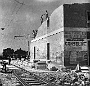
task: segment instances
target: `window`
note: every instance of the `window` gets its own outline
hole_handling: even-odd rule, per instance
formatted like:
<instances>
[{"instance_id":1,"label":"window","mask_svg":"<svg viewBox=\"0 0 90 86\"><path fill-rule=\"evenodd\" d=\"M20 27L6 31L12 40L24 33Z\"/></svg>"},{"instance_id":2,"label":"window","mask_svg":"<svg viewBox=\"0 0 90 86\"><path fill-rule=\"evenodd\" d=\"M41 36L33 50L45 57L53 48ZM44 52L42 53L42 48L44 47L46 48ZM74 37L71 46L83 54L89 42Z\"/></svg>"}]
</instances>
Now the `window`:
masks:
<instances>
[{"instance_id":1,"label":"window","mask_svg":"<svg viewBox=\"0 0 90 86\"><path fill-rule=\"evenodd\" d=\"M51 59L50 58L50 43L47 43L47 60Z\"/></svg>"},{"instance_id":2,"label":"window","mask_svg":"<svg viewBox=\"0 0 90 86\"><path fill-rule=\"evenodd\" d=\"M34 60L35 58L35 54L36 54L35 50L36 50L34 45Z\"/></svg>"},{"instance_id":3,"label":"window","mask_svg":"<svg viewBox=\"0 0 90 86\"><path fill-rule=\"evenodd\" d=\"M87 12L87 23L90 23L90 12Z\"/></svg>"},{"instance_id":4,"label":"window","mask_svg":"<svg viewBox=\"0 0 90 86\"><path fill-rule=\"evenodd\" d=\"M90 12L87 12L87 26L90 27Z\"/></svg>"},{"instance_id":5,"label":"window","mask_svg":"<svg viewBox=\"0 0 90 86\"><path fill-rule=\"evenodd\" d=\"M90 32L87 32L87 39L90 39Z\"/></svg>"}]
</instances>

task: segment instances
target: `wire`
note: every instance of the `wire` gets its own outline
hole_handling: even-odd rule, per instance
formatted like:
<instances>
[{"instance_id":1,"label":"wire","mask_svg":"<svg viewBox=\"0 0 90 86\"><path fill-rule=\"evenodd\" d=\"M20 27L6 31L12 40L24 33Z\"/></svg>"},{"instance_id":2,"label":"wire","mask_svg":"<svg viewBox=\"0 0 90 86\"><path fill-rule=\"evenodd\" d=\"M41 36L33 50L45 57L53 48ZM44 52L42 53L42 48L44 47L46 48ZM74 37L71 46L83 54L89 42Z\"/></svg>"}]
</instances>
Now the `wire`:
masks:
<instances>
[{"instance_id":1,"label":"wire","mask_svg":"<svg viewBox=\"0 0 90 86\"><path fill-rule=\"evenodd\" d=\"M17 6L17 4L16 4L13 10L11 15L13 15L14 12Z\"/></svg>"},{"instance_id":2,"label":"wire","mask_svg":"<svg viewBox=\"0 0 90 86\"><path fill-rule=\"evenodd\" d=\"M24 0L23 3L22 3L17 0L13 0L20 4L26 5L24 4Z\"/></svg>"},{"instance_id":3,"label":"wire","mask_svg":"<svg viewBox=\"0 0 90 86\"><path fill-rule=\"evenodd\" d=\"M18 2L20 1L14 0L15 1L20 4L21 4L21 5L16 12L16 15L24 4L25 5L23 0L23 3ZM13 10L11 15L13 15L15 10L17 6L17 4L16 4ZM11 23L14 19L14 16L13 19L12 18L7 26L9 27Z\"/></svg>"},{"instance_id":4,"label":"wire","mask_svg":"<svg viewBox=\"0 0 90 86\"><path fill-rule=\"evenodd\" d=\"M20 9L22 6L22 4L16 12L16 15ZM11 23L14 19L14 16L12 20L11 18L10 24L8 25L9 27Z\"/></svg>"},{"instance_id":5,"label":"wire","mask_svg":"<svg viewBox=\"0 0 90 86\"><path fill-rule=\"evenodd\" d=\"M23 3L16 12L16 15L20 9L23 5Z\"/></svg>"},{"instance_id":6,"label":"wire","mask_svg":"<svg viewBox=\"0 0 90 86\"><path fill-rule=\"evenodd\" d=\"M20 4L22 4L26 6L30 6L30 5L23 3L22 3L18 0L13 0ZM23 2L24 2L24 1L23 0Z\"/></svg>"},{"instance_id":7,"label":"wire","mask_svg":"<svg viewBox=\"0 0 90 86\"><path fill-rule=\"evenodd\" d=\"M16 14L17 14L23 5L27 6L31 6L26 4L23 2L25 1L21 2L18 0L13 0L16 2L21 5L16 12ZM15 10L17 6L17 4L16 4L13 10L11 15L13 15ZM14 19L14 16L13 19L11 19L9 24L7 26L9 27L11 23Z\"/></svg>"},{"instance_id":8,"label":"wire","mask_svg":"<svg viewBox=\"0 0 90 86\"><path fill-rule=\"evenodd\" d=\"M15 10L17 6L17 4L16 4L11 14L12 15L13 15ZM12 20L12 18L10 21L11 24ZM7 26L10 26L8 23Z\"/></svg>"}]
</instances>

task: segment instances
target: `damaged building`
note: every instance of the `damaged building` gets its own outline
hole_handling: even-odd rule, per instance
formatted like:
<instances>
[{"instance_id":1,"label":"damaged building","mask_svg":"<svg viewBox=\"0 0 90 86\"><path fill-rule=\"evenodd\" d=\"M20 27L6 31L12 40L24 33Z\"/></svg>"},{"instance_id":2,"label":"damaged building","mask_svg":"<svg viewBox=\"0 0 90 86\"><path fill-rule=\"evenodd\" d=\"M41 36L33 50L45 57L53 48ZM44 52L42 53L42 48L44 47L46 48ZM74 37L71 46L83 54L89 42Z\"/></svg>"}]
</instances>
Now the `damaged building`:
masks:
<instances>
[{"instance_id":1,"label":"damaged building","mask_svg":"<svg viewBox=\"0 0 90 86\"><path fill-rule=\"evenodd\" d=\"M38 32L35 38L35 39L32 40L30 46L30 52L31 60L35 59L44 60L50 60L57 63L57 64L67 66L72 66L78 64L76 63L80 63L80 65L89 65L90 49L90 3L84 3L78 4L80 3L76 3L72 4L64 4L59 7L53 11L53 12L49 18L49 23L46 19L38 29Z\"/></svg>"}]
</instances>

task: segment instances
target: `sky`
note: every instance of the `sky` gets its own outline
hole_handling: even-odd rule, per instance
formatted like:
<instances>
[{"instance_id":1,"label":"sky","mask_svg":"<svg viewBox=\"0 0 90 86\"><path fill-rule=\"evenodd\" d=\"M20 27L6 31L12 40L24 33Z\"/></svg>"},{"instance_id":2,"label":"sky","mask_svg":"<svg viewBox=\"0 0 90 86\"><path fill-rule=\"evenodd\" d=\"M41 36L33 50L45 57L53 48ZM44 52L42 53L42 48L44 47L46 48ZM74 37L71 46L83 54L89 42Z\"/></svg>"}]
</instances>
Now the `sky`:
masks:
<instances>
[{"instance_id":1,"label":"sky","mask_svg":"<svg viewBox=\"0 0 90 86\"><path fill-rule=\"evenodd\" d=\"M32 35L32 30L35 30L39 28L41 24L40 23L40 19L41 15L45 13L46 9L48 11L49 15L50 16L53 11L61 5L67 3L87 3L90 1L88 0L0 0L0 28L5 28L4 30L0 29L0 53L2 53L3 49L7 48L11 48L15 50L20 48L24 50L28 50L27 41L27 37L29 33L31 37ZM14 39L14 36L19 36L17 35L21 35L25 37L18 37ZM33 39L29 37L30 42Z\"/></svg>"}]
</instances>

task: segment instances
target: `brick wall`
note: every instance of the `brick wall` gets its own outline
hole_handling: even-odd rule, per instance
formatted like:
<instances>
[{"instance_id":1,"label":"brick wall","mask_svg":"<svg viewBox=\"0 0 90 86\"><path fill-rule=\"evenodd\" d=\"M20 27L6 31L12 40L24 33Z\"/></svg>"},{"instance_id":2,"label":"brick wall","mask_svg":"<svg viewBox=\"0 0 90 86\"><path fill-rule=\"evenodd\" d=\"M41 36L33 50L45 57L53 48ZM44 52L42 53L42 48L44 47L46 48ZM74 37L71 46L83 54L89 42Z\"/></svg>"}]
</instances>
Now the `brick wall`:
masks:
<instances>
[{"instance_id":1,"label":"brick wall","mask_svg":"<svg viewBox=\"0 0 90 86\"><path fill-rule=\"evenodd\" d=\"M87 11L90 11L90 3L80 4L76 4L78 3L74 4L65 4L64 7L64 27L87 27Z\"/></svg>"}]
</instances>

